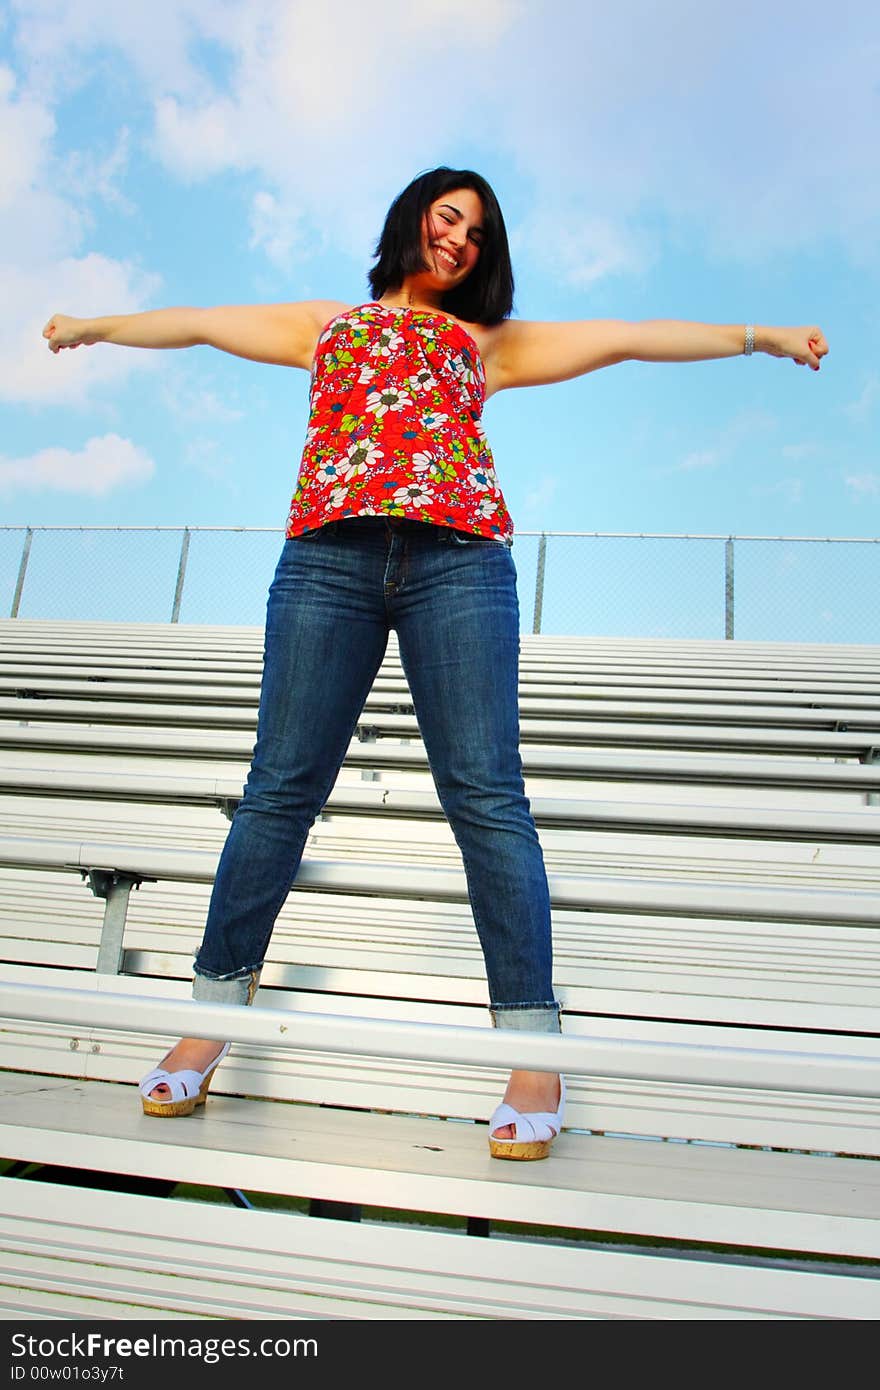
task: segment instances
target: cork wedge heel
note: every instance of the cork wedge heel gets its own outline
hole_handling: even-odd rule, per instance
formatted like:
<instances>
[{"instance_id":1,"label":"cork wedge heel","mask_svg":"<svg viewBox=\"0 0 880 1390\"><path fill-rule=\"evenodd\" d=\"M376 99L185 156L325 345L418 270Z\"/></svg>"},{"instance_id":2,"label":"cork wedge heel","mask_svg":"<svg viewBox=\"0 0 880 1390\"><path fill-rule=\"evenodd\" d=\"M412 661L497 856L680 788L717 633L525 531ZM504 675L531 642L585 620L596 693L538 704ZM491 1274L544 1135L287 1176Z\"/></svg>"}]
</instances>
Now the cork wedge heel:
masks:
<instances>
[{"instance_id":1,"label":"cork wedge heel","mask_svg":"<svg viewBox=\"0 0 880 1390\"><path fill-rule=\"evenodd\" d=\"M204 1104L214 1072L229 1050L231 1045L227 1042L206 1069L202 1072L187 1069L170 1072L160 1067L147 1074L138 1085L144 1114L149 1116L180 1117L192 1114L198 1105ZM167 1099L155 1098L151 1093L160 1085L166 1086L171 1094Z\"/></svg>"},{"instance_id":2,"label":"cork wedge heel","mask_svg":"<svg viewBox=\"0 0 880 1390\"><path fill-rule=\"evenodd\" d=\"M553 1142L563 1128L565 1105L565 1087L564 1078L560 1076L560 1096L558 1110L554 1112L521 1113L506 1103L501 1103L492 1115L489 1126L489 1148L492 1158L526 1161L542 1159L548 1156ZM506 1126L514 1126L515 1139L495 1138L495 1131Z\"/></svg>"}]
</instances>

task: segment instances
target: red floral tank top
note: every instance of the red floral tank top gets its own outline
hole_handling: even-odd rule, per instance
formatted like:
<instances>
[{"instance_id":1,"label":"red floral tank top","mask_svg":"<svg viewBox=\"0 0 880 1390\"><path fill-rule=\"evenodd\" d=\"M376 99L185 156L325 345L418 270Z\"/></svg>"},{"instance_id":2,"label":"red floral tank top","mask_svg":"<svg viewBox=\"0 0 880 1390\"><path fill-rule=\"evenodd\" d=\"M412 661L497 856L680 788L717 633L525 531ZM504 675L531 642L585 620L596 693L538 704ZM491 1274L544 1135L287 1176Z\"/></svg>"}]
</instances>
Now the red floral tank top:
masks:
<instances>
[{"instance_id":1,"label":"red floral tank top","mask_svg":"<svg viewBox=\"0 0 880 1390\"><path fill-rule=\"evenodd\" d=\"M384 515L406 517L465 530L510 543L514 527L496 480L493 460L481 422L486 376L477 344L464 327L442 313L369 304L350 309L331 320L319 338L312 367L309 423L286 533L291 538L345 517Z\"/></svg>"}]
</instances>

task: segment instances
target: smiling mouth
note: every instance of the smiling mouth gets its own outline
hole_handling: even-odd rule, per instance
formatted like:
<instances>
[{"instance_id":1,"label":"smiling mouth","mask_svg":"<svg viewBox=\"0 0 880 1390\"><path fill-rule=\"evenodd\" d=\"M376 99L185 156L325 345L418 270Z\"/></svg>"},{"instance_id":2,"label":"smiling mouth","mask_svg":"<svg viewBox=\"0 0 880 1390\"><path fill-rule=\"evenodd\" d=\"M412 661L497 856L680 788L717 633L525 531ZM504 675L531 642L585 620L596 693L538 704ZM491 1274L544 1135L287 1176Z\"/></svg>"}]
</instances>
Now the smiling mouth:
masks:
<instances>
[{"instance_id":1,"label":"smiling mouth","mask_svg":"<svg viewBox=\"0 0 880 1390\"><path fill-rule=\"evenodd\" d=\"M450 269L458 269L458 261L442 248L435 246L435 254L440 261Z\"/></svg>"}]
</instances>

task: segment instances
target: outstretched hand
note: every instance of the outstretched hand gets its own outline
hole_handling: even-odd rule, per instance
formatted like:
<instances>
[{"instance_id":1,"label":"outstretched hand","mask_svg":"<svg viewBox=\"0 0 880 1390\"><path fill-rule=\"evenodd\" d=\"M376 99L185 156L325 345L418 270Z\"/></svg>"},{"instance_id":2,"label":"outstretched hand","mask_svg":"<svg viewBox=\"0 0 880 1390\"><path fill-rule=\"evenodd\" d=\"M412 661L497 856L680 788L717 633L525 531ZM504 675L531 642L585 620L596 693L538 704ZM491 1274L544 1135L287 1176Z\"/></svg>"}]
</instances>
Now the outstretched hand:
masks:
<instances>
[{"instance_id":1,"label":"outstretched hand","mask_svg":"<svg viewBox=\"0 0 880 1390\"><path fill-rule=\"evenodd\" d=\"M818 326L790 327L764 329L762 333L761 350L771 355L782 358L790 358L797 365L806 365L817 372L820 367L820 359L829 352L827 341Z\"/></svg>"},{"instance_id":2,"label":"outstretched hand","mask_svg":"<svg viewBox=\"0 0 880 1390\"><path fill-rule=\"evenodd\" d=\"M42 332L42 336L48 340L47 345L51 351L57 353L63 348L75 348L83 344L90 345L96 341L95 337L89 335L87 331L88 320L81 319L62 314L55 314L49 319Z\"/></svg>"}]
</instances>

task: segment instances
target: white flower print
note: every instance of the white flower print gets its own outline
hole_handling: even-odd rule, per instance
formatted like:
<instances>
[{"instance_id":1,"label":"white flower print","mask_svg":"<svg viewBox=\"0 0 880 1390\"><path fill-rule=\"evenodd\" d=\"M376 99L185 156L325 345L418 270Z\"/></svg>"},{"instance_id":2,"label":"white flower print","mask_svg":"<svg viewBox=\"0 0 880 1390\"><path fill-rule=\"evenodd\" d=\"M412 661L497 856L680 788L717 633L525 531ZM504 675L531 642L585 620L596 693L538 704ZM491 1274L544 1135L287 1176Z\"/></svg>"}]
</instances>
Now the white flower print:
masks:
<instances>
[{"instance_id":1,"label":"white flower print","mask_svg":"<svg viewBox=\"0 0 880 1390\"><path fill-rule=\"evenodd\" d=\"M328 485L338 482L340 470L338 464L334 462L328 462L319 469L316 474L317 481L322 485Z\"/></svg>"},{"instance_id":2,"label":"white flower print","mask_svg":"<svg viewBox=\"0 0 880 1390\"><path fill-rule=\"evenodd\" d=\"M397 412L412 404L411 397L406 393L393 386L389 386L384 389L372 392L367 396L366 409L371 413L381 418L386 412L391 411Z\"/></svg>"},{"instance_id":3,"label":"white flower print","mask_svg":"<svg viewBox=\"0 0 880 1390\"><path fill-rule=\"evenodd\" d=\"M468 477L468 484L476 491L484 491L490 489L495 490L497 486L495 474L491 468L479 467L472 470Z\"/></svg>"},{"instance_id":4,"label":"white flower print","mask_svg":"<svg viewBox=\"0 0 880 1390\"><path fill-rule=\"evenodd\" d=\"M341 461L339 468L339 476L341 481L350 482L360 475L367 471L367 467L366 463L359 459Z\"/></svg>"},{"instance_id":5,"label":"white flower print","mask_svg":"<svg viewBox=\"0 0 880 1390\"><path fill-rule=\"evenodd\" d=\"M428 515L441 507L446 521L483 534L494 531L501 540L511 534L512 528L480 416L486 381L479 350L453 321L425 312L393 311L371 304L343 313L323 329L309 389L311 412L289 524L296 529L312 528L341 515Z\"/></svg>"},{"instance_id":6,"label":"white flower print","mask_svg":"<svg viewBox=\"0 0 880 1390\"><path fill-rule=\"evenodd\" d=\"M434 389L438 386L438 382L432 373L427 368L423 368L408 378L406 383L410 390L416 395L423 391L429 391Z\"/></svg>"},{"instance_id":7,"label":"white flower print","mask_svg":"<svg viewBox=\"0 0 880 1390\"><path fill-rule=\"evenodd\" d=\"M345 459L340 465L340 476L347 480L364 473L384 456L384 452L373 442L369 440L353 444L349 449Z\"/></svg>"},{"instance_id":8,"label":"white flower print","mask_svg":"<svg viewBox=\"0 0 880 1390\"><path fill-rule=\"evenodd\" d=\"M337 486L331 492L325 504L324 510L329 511L342 506L346 501L349 495L349 489L345 486Z\"/></svg>"},{"instance_id":9,"label":"white flower print","mask_svg":"<svg viewBox=\"0 0 880 1390\"><path fill-rule=\"evenodd\" d=\"M428 505L433 499L434 495L432 491L419 483L414 481L395 490L393 497L396 504L401 506L405 505L420 506Z\"/></svg>"},{"instance_id":10,"label":"white flower print","mask_svg":"<svg viewBox=\"0 0 880 1390\"><path fill-rule=\"evenodd\" d=\"M372 349L372 356L391 356L400 349L404 341L402 335L389 328L380 332Z\"/></svg>"},{"instance_id":11,"label":"white flower print","mask_svg":"<svg viewBox=\"0 0 880 1390\"><path fill-rule=\"evenodd\" d=\"M330 322L319 337L317 346L320 346L330 341L335 334L347 328L351 327L349 320L344 316L339 316Z\"/></svg>"},{"instance_id":12,"label":"white flower print","mask_svg":"<svg viewBox=\"0 0 880 1390\"><path fill-rule=\"evenodd\" d=\"M477 378L474 372L469 357L459 353L449 359L449 368L460 381L469 385L474 384Z\"/></svg>"}]
</instances>

